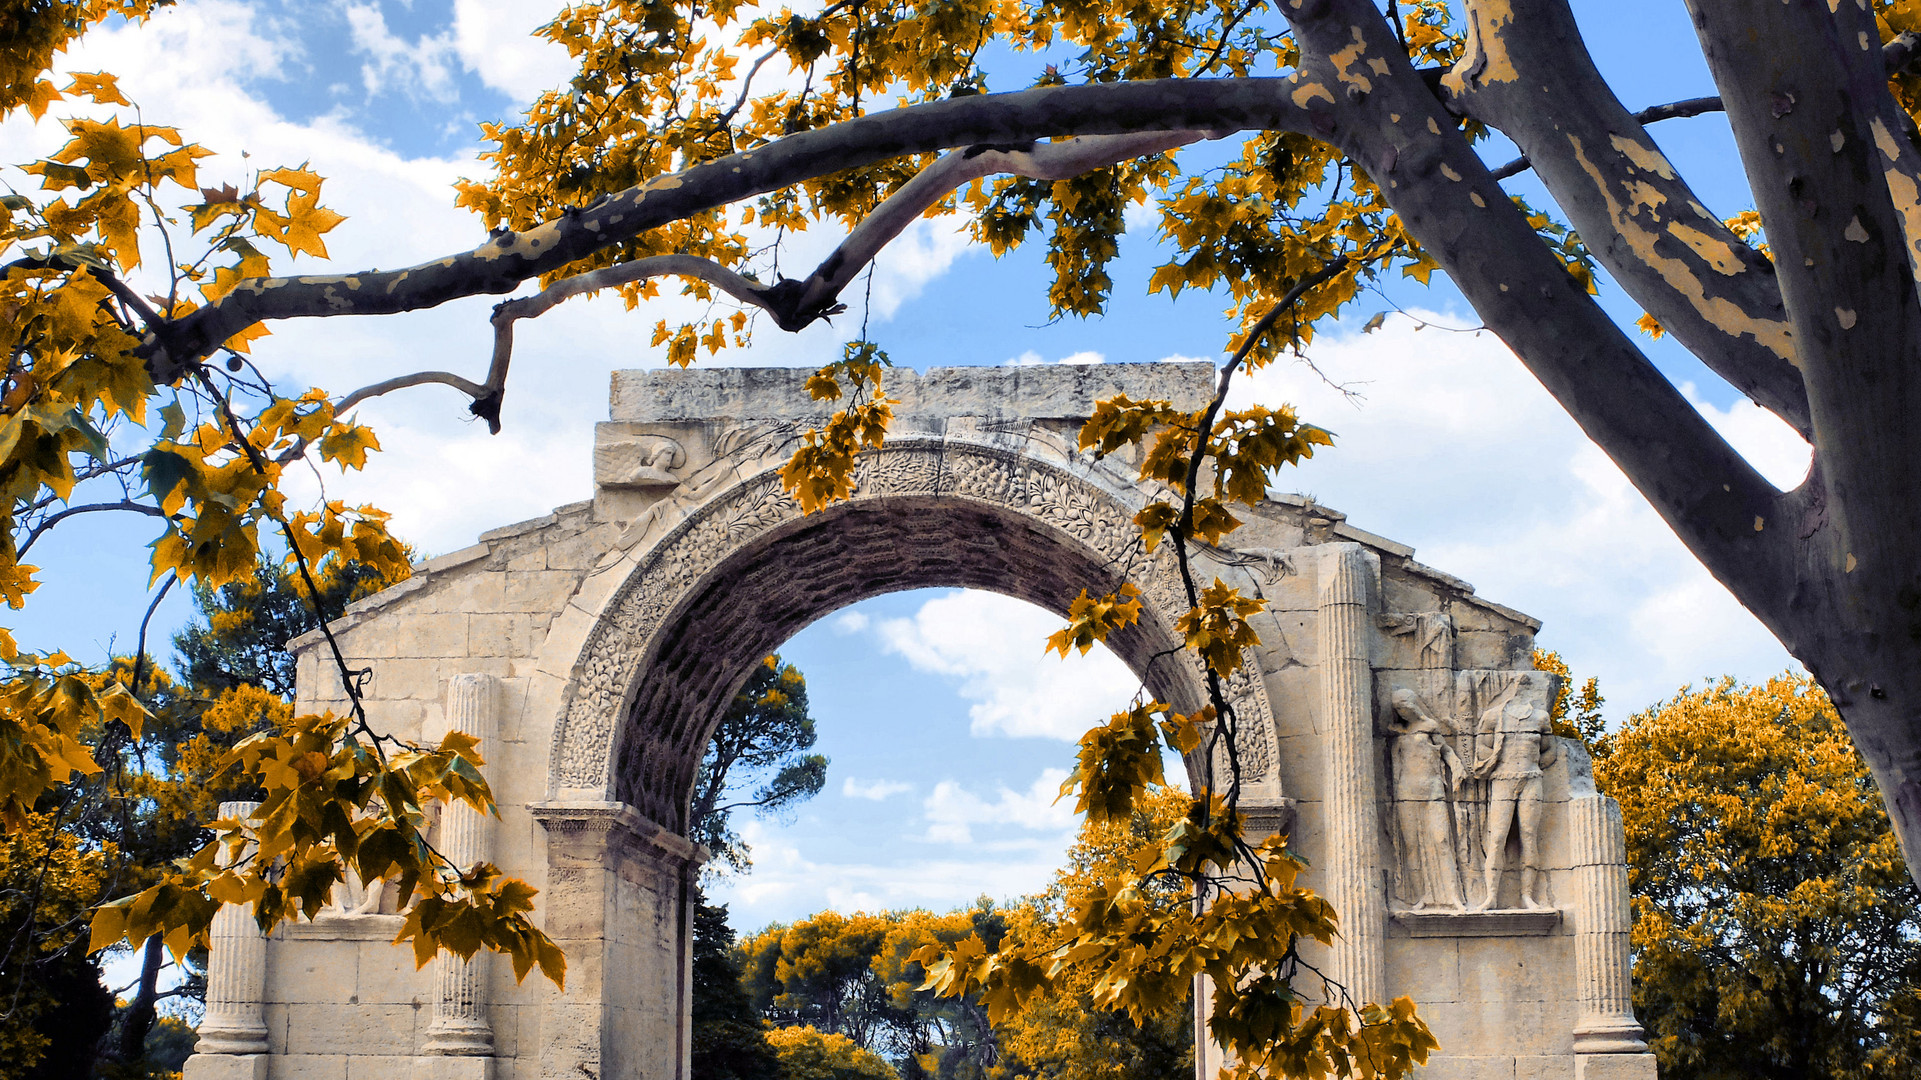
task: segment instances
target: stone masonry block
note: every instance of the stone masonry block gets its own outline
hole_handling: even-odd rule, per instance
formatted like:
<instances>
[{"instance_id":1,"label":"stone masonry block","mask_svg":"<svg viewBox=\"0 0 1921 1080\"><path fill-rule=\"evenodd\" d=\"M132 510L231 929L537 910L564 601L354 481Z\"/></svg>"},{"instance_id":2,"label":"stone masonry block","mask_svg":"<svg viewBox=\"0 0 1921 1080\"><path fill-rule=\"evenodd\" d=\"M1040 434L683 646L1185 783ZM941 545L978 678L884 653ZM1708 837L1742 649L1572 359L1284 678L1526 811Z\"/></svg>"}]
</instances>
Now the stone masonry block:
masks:
<instances>
[{"instance_id":1,"label":"stone masonry block","mask_svg":"<svg viewBox=\"0 0 1921 1080\"><path fill-rule=\"evenodd\" d=\"M348 1080L348 1056L341 1054L298 1054L273 1059L272 1080Z\"/></svg>"},{"instance_id":2,"label":"stone masonry block","mask_svg":"<svg viewBox=\"0 0 1921 1080\"><path fill-rule=\"evenodd\" d=\"M1657 1074L1656 1059L1652 1053L1639 1054L1603 1054L1577 1055L1575 1059L1575 1080L1656 1080Z\"/></svg>"},{"instance_id":3,"label":"stone masonry block","mask_svg":"<svg viewBox=\"0 0 1921 1080\"><path fill-rule=\"evenodd\" d=\"M904 367L889 373L887 391L901 402L896 411L899 416L944 417L1085 418L1099 399L1125 393L1132 397L1172 399L1176 408L1198 409L1213 395L1215 370L1210 362L1156 364L933 368L920 374ZM685 370L617 371L613 373L611 419L627 422L730 419L784 420L809 419L819 414L821 408L803 389L810 371L803 368L735 368L702 366Z\"/></svg>"},{"instance_id":4,"label":"stone masonry block","mask_svg":"<svg viewBox=\"0 0 1921 1080\"><path fill-rule=\"evenodd\" d=\"M502 572L476 567L467 569L461 574L430 592L423 602L422 609L441 612L486 613L502 610L505 597L505 578Z\"/></svg>"},{"instance_id":5,"label":"stone masonry block","mask_svg":"<svg viewBox=\"0 0 1921 1080\"><path fill-rule=\"evenodd\" d=\"M188 1058L183 1069L183 1080L268 1080L268 1055L245 1055L195 1054Z\"/></svg>"},{"instance_id":6,"label":"stone masonry block","mask_svg":"<svg viewBox=\"0 0 1921 1080\"><path fill-rule=\"evenodd\" d=\"M436 700L441 696L443 679L448 675L467 669L462 658L430 659L421 658L400 658L381 661L372 665L371 693L379 698Z\"/></svg>"},{"instance_id":7,"label":"stone masonry block","mask_svg":"<svg viewBox=\"0 0 1921 1080\"><path fill-rule=\"evenodd\" d=\"M490 1057L423 1056L413 1059L413 1080L496 1080L495 1060ZM349 1080L360 1080L357 1076Z\"/></svg>"},{"instance_id":8,"label":"stone masonry block","mask_svg":"<svg viewBox=\"0 0 1921 1080\"><path fill-rule=\"evenodd\" d=\"M1511 1056L1488 1056L1436 1054L1429 1057L1427 1065L1416 1070L1413 1075L1420 1080L1535 1080L1532 1074L1517 1074L1516 1059Z\"/></svg>"},{"instance_id":9,"label":"stone masonry block","mask_svg":"<svg viewBox=\"0 0 1921 1080\"><path fill-rule=\"evenodd\" d=\"M531 616L524 614L476 614L469 617L468 630L467 655L494 657L523 657L531 654Z\"/></svg>"},{"instance_id":10,"label":"stone masonry block","mask_svg":"<svg viewBox=\"0 0 1921 1080\"><path fill-rule=\"evenodd\" d=\"M463 657L468 655L468 616L464 613L417 613L397 616L385 624L385 632L394 638L394 655L404 657Z\"/></svg>"},{"instance_id":11,"label":"stone masonry block","mask_svg":"<svg viewBox=\"0 0 1921 1080\"><path fill-rule=\"evenodd\" d=\"M288 1054L322 1054L345 1047L372 1049L379 1048L402 1053L410 1052L415 1043L416 1025L424 1011L431 1020L431 1006L383 1004L335 1005L289 1005Z\"/></svg>"}]
</instances>

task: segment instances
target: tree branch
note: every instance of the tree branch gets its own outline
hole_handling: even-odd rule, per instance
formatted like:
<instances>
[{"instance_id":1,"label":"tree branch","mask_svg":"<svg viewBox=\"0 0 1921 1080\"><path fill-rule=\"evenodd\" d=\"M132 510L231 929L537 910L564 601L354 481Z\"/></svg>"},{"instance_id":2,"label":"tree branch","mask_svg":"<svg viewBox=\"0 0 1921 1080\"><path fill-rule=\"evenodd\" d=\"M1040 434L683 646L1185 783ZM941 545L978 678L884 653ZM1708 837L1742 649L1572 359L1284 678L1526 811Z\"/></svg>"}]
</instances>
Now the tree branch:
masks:
<instances>
[{"instance_id":1,"label":"tree branch","mask_svg":"<svg viewBox=\"0 0 1921 1080\"><path fill-rule=\"evenodd\" d=\"M49 515L35 526L18 549L17 557L23 557L39 538L55 525L66 518L81 514L108 511L128 511L156 517L167 516L159 508L126 499L115 502L105 502L72 506Z\"/></svg>"},{"instance_id":2,"label":"tree branch","mask_svg":"<svg viewBox=\"0 0 1921 1080\"><path fill-rule=\"evenodd\" d=\"M1327 137L1380 183L1389 202L1425 251L1439 261L1477 312L1612 459L1703 562L1747 604L1765 607L1791 550L1781 528L1756 532L1754 519L1775 514L1783 497L1728 445L1573 278L1504 193L1400 50L1382 16L1365 0L1320 0L1311 16L1288 10L1306 71L1341 104Z\"/></svg>"},{"instance_id":3,"label":"tree branch","mask_svg":"<svg viewBox=\"0 0 1921 1080\"><path fill-rule=\"evenodd\" d=\"M1750 399L1778 415L1807 438L1811 432L1805 389L1795 365L1795 343L1771 263L1709 212L1647 134L1640 121L1622 106L1589 58L1566 0L1514 0L1506 17L1498 20L1485 13L1486 0L1468 0L1471 47L1442 83L1452 108L1502 131L1515 141L1594 255L1630 296L1683 345ZM1685 102L1665 108L1679 115Z\"/></svg>"},{"instance_id":4,"label":"tree branch","mask_svg":"<svg viewBox=\"0 0 1921 1080\"><path fill-rule=\"evenodd\" d=\"M929 209L967 182L1003 173L1044 180L1066 179L1129 159L1163 153L1211 136L1202 131L1152 131L1121 135L1073 137L1060 142L1007 146L974 146L948 153L922 170L860 221L847 237L806 279L786 279L764 286L706 258L679 254L655 256L590 271L557 281L534 296L502 302L494 310L495 343L487 386L470 390L478 405L486 399L491 405L490 426L498 433L498 406L512 352L514 322L539 316L569 298L654 277L675 275L705 281L738 300L767 310L781 329L794 333L821 319L846 310L837 297L883 249Z\"/></svg>"},{"instance_id":5,"label":"tree branch","mask_svg":"<svg viewBox=\"0 0 1921 1080\"><path fill-rule=\"evenodd\" d=\"M1633 114L1634 119L1643 126L1663 120L1692 117L1708 113L1726 111L1720 96L1710 96L1689 99L1650 107ZM1905 73L1921 58L1921 34L1906 30L1883 46L1882 53L1885 70L1890 77ZM1532 165L1524 154L1491 171L1495 179L1503 180L1528 170Z\"/></svg>"},{"instance_id":6,"label":"tree branch","mask_svg":"<svg viewBox=\"0 0 1921 1080\"><path fill-rule=\"evenodd\" d=\"M1719 97L1710 96L1688 99L1649 107L1633 114L1634 120L1643 126L1668 119L1688 118L1712 112L1724 111L1724 107ZM1491 170L1491 174L1495 180L1504 180L1532 168L1529 157L1522 155L1501 166Z\"/></svg>"},{"instance_id":7,"label":"tree branch","mask_svg":"<svg viewBox=\"0 0 1921 1080\"><path fill-rule=\"evenodd\" d=\"M964 146L1025 145L1035 140L1074 135L1123 135L1146 131L1319 130L1330 123L1324 102L1309 98L1296 105L1297 78L1172 79L1042 87L1014 93L952 98L871 115L791 136L661 177L519 233L504 232L476 249L401 270L342 275L242 280L230 293L149 335L140 348L156 381L173 382L233 334L256 322L299 317L393 313L422 309L467 296L510 292L520 284L672 221L824 175L899 157Z\"/></svg>"}]
</instances>

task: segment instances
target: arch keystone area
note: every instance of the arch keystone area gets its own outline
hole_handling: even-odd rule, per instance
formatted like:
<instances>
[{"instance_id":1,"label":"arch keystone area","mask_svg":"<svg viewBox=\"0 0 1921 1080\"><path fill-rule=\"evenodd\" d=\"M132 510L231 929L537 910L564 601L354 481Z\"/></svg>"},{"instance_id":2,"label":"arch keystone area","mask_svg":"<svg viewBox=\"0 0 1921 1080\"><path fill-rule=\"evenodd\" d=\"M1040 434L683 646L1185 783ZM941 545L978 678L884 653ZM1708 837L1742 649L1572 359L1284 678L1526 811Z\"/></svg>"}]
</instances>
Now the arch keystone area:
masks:
<instances>
[{"instance_id":1,"label":"arch keystone area","mask_svg":"<svg viewBox=\"0 0 1921 1080\"><path fill-rule=\"evenodd\" d=\"M1169 550L1142 552L1130 519L1148 497L1128 460L1095 461L1074 449L1077 430L1098 400L1120 393L1198 408L1212 395L1216 369L1199 363L891 371L886 390L901 401L885 448L862 456L854 498L804 517L774 475L802 431L824 419L799 370L729 368L615 373L610 420L596 429L593 499L484 534L475 545L416 566L412 579L352 606L334 630L353 666L373 669L366 702L373 722L400 737L434 739L451 728L481 733L502 820L457 824L460 848L540 887L540 919L570 957L565 994L481 958L414 971L382 886L344 888L334 911L258 942L240 922L215 944L211 992L226 1027L265 1035L214 1043L188 1061L189 1078L293 1076L687 1080L692 885L706 853L682 836L694 770L721 710L757 662L806 625L844 605L885 592L938 585L996 590L1062 614L1078 593L1140 587L1144 618L1108 643L1159 698L1190 711L1205 701L1194 660L1172 648L1183 596ZM1342 911L1344 936L1315 963L1364 999L1414 995L1444 1048L1422 1076L1654 1076L1626 997L1626 896L1618 808L1595 792L1581 747L1539 733L1552 685L1529 661L1537 624L1305 498L1275 494L1249 513L1231 548L1198 550L1194 567L1270 602L1254 623L1263 640L1232 687L1253 828L1288 832L1313 868L1307 879ZM313 640L298 640L300 709L344 708L338 681ZM1485 825L1502 816L1535 827L1488 861ZM1448 796L1442 745L1486 774ZM1221 1063L1205 1045L1197 1065L1207 1079Z\"/></svg>"}]
</instances>

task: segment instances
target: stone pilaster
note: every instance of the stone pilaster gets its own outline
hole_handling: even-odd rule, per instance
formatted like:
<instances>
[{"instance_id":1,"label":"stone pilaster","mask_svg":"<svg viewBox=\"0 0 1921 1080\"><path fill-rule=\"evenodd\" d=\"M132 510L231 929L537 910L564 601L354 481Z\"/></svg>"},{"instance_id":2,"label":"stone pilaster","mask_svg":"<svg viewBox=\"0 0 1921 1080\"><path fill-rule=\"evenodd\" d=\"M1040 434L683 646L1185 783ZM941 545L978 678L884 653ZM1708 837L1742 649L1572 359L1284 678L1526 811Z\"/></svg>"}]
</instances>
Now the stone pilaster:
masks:
<instances>
[{"instance_id":1,"label":"stone pilaster","mask_svg":"<svg viewBox=\"0 0 1921 1080\"><path fill-rule=\"evenodd\" d=\"M487 1019L482 974L484 951L467 960L443 951L434 961L436 990L433 1016L421 1052L427 1056L488 1057L494 1053L493 1033ZM445 701L448 729L477 737L483 757L495 756L496 722L496 678L488 674L461 674L450 678ZM458 803L444 807L438 838L439 849L455 865L463 869L491 859L488 816L467 805Z\"/></svg>"},{"instance_id":2,"label":"stone pilaster","mask_svg":"<svg viewBox=\"0 0 1921 1080\"><path fill-rule=\"evenodd\" d=\"M267 941L259 930L250 907L226 903L215 913L210 928L206 1004L195 1052L186 1064L185 1075L194 1078L264 1078L269 1032L263 1018ZM255 801L220 803L220 817L245 819L260 805ZM221 862L227 861L223 848Z\"/></svg>"},{"instance_id":3,"label":"stone pilaster","mask_svg":"<svg viewBox=\"0 0 1921 1080\"><path fill-rule=\"evenodd\" d=\"M1598 794L1572 798L1568 806L1574 885L1573 916L1580 1015L1575 1030L1575 1049L1578 1054L1646 1053L1644 1033L1632 1013L1629 936L1631 924L1624 832L1619 805L1613 798Z\"/></svg>"},{"instance_id":4,"label":"stone pilaster","mask_svg":"<svg viewBox=\"0 0 1921 1080\"><path fill-rule=\"evenodd\" d=\"M1372 671L1370 665L1368 596L1372 568L1364 550L1357 544L1323 545L1319 582L1322 709L1327 732L1329 780L1325 806L1327 865L1325 896L1339 914L1341 934L1332 948L1330 973L1357 1005L1385 1000L1385 909L1379 886L1379 834L1375 763Z\"/></svg>"}]
</instances>

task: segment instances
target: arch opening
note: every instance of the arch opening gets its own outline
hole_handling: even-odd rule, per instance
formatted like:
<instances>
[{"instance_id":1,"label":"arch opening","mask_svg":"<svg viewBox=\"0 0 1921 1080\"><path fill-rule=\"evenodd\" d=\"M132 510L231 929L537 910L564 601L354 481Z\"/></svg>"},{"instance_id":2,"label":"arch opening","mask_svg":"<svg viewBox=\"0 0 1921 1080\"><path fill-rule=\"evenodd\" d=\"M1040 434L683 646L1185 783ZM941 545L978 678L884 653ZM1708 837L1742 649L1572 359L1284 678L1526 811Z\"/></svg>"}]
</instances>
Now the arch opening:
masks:
<instances>
[{"instance_id":1,"label":"arch opening","mask_svg":"<svg viewBox=\"0 0 1921 1080\"><path fill-rule=\"evenodd\" d=\"M722 712L756 663L810 624L846 606L877 595L919 588L974 588L1007 595L1063 616L1083 588L1095 596L1116 590L1127 577L1109 557L1062 531L1005 509L951 499L912 497L848 502L780 527L739 547L691 589L655 635L623 719L613 779L615 796L671 830L682 831L698 761ZM1110 637L1108 647L1146 684L1149 694L1187 711L1203 700L1189 667L1177 661L1177 642L1165 617L1149 608L1140 621Z\"/></svg>"}]
</instances>

